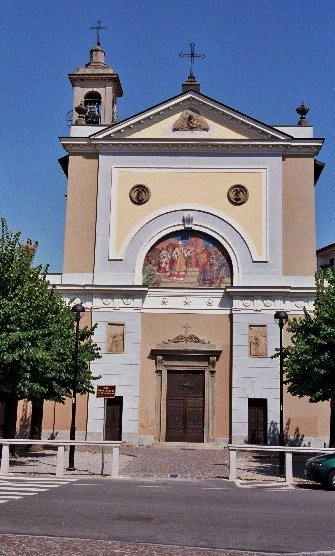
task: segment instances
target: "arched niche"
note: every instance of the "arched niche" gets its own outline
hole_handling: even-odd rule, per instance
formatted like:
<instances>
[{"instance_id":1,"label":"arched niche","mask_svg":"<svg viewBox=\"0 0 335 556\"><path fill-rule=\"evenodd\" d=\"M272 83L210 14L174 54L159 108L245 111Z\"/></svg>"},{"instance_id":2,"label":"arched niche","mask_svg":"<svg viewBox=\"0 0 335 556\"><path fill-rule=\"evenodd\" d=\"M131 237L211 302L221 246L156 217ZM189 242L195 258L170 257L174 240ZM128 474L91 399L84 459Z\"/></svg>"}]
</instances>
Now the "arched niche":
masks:
<instances>
[{"instance_id":1,"label":"arched niche","mask_svg":"<svg viewBox=\"0 0 335 556\"><path fill-rule=\"evenodd\" d=\"M208 234L192 229L182 229L170 233L161 238L149 249L144 258L142 269L142 284L151 287L178 288L223 288L233 284L233 273L231 260L228 253L218 240Z\"/></svg>"},{"instance_id":2,"label":"arched niche","mask_svg":"<svg viewBox=\"0 0 335 556\"><path fill-rule=\"evenodd\" d=\"M101 117L101 105L102 101L101 96L98 92L94 91L89 91L91 92L86 93L84 99L84 106L88 108L88 110L85 116L85 122L88 124L99 124Z\"/></svg>"}]
</instances>

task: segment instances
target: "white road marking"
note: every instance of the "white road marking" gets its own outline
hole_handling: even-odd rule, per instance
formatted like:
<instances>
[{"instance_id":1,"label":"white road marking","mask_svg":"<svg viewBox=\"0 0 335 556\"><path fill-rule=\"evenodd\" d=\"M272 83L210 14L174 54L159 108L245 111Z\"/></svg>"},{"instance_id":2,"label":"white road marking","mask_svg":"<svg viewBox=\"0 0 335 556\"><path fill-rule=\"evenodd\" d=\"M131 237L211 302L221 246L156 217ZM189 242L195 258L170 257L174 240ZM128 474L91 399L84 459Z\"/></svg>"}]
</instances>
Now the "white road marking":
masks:
<instances>
[{"instance_id":1,"label":"white road marking","mask_svg":"<svg viewBox=\"0 0 335 556\"><path fill-rule=\"evenodd\" d=\"M25 496L34 496L38 493L27 493L25 494L19 491L15 491L17 492L11 492L10 494L16 495L20 498L17 499L20 499L24 497ZM9 495L7 494L2 494L4 495L0 495L0 500L2 500L7 499Z\"/></svg>"},{"instance_id":2,"label":"white road marking","mask_svg":"<svg viewBox=\"0 0 335 556\"><path fill-rule=\"evenodd\" d=\"M95 483L79 483L77 484L72 485L75 486L79 486L77 487L88 486L94 486L97 484Z\"/></svg>"},{"instance_id":3,"label":"white road marking","mask_svg":"<svg viewBox=\"0 0 335 556\"><path fill-rule=\"evenodd\" d=\"M53 482L69 482L74 481L72 482L78 481L78 478L68 477L67 476L61 477L56 477L55 475L46 477L37 477L23 476L10 474L5 477L4 476L0 479L3 480L7 480L7 477L9 480L26 481L33 481L40 482L44 481Z\"/></svg>"},{"instance_id":4,"label":"white road marking","mask_svg":"<svg viewBox=\"0 0 335 556\"><path fill-rule=\"evenodd\" d=\"M5 490L7 491L16 490L19 488L20 491L29 492L41 492L49 490L45 488L33 487L29 487L17 485L13 486L9 485L8 486L4 485L0 485L0 493L1 495L1 491Z\"/></svg>"},{"instance_id":5,"label":"white road marking","mask_svg":"<svg viewBox=\"0 0 335 556\"><path fill-rule=\"evenodd\" d=\"M36 484L38 484L38 487L47 487L47 489L52 488L57 488L57 487L62 485L58 484L53 484L43 483L40 485L37 483L23 483L21 488L31 487L36 488ZM17 486L17 483L15 482L9 482L7 483L0 480L0 488L3 486Z\"/></svg>"},{"instance_id":6,"label":"white road marking","mask_svg":"<svg viewBox=\"0 0 335 556\"><path fill-rule=\"evenodd\" d=\"M139 485L139 488L165 488L165 485Z\"/></svg>"},{"instance_id":7,"label":"white road marking","mask_svg":"<svg viewBox=\"0 0 335 556\"><path fill-rule=\"evenodd\" d=\"M276 491L281 490L290 490L295 488L292 484L288 483L255 483L249 484L251 483L245 483L241 481L238 480L234 483L240 488L250 489L257 488L262 488Z\"/></svg>"},{"instance_id":8,"label":"white road marking","mask_svg":"<svg viewBox=\"0 0 335 556\"><path fill-rule=\"evenodd\" d=\"M11 477L6 478L2 477L0 480L0 504L21 499L26 496L33 496L39 493L48 491L48 490L79 480L71 478L69 481L65 477L63 481L58 479L54 481L48 477L48 480L36 478L32 481L31 478Z\"/></svg>"},{"instance_id":9,"label":"white road marking","mask_svg":"<svg viewBox=\"0 0 335 556\"><path fill-rule=\"evenodd\" d=\"M201 487L203 491L204 490L226 490L226 488L224 487Z\"/></svg>"}]
</instances>

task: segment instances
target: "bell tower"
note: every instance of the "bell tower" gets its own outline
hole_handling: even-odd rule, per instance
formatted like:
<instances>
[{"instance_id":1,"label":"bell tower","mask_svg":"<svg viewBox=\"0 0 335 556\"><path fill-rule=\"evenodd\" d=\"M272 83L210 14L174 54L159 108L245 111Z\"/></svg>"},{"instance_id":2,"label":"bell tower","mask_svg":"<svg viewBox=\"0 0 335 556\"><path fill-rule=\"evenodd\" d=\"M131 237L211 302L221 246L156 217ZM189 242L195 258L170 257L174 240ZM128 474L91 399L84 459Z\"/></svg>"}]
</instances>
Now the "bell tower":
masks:
<instances>
[{"instance_id":1,"label":"bell tower","mask_svg":"<svg viewBox=\"0 0 335 556\"><path fill-rule=\"evenodd\" d=\"M116 99L124 94L118 74L110 67L105 62L105 51L101 47L98 39L96 46L90 50L90 60L85 66L79 68L68 76L74 90L72 125L110 125L116 122Z\"/></svg>"}]
</instances>

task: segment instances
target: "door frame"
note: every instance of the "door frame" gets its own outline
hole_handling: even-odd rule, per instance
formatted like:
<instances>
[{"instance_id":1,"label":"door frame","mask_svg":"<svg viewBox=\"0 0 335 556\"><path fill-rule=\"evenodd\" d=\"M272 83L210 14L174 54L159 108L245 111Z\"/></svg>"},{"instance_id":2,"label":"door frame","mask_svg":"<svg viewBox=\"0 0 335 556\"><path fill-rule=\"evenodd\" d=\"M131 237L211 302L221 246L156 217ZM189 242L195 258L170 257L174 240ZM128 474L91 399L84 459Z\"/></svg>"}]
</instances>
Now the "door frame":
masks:
<instances>
[{"instance_id":1,"label":"door frame","mask_svg":"<svg viewBox=\"0 0 335 556\"><path fill-rule=\"evenodd\" d=\"M166 412L167 390L167 374L169 371L182 372L204 372L205 381L204 404L204 443L214 442L215 394L215 384L216 362L222 350L217 350L215 345L212 345L203 341L198 345L192 346L188 345L184 347L180 341L174 345L172 340L170 345L159 344L152 352L156 359L155 420L156 424L155 437L155 441L161 442L165 442L166 434Z\"/></svg>"}]
</instances>

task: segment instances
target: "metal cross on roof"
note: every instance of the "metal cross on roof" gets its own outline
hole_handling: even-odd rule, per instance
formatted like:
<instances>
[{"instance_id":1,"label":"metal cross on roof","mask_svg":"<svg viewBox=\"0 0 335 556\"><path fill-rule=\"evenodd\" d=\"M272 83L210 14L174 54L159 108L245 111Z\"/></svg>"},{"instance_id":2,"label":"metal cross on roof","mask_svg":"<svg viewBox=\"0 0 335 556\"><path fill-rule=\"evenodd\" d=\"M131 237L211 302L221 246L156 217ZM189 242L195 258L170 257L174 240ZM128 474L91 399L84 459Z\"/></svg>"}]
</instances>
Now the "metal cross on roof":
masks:
<instances>
[{"instance_id":1,"label":"metal cross on roof","mask_svg":"<svg viewBox=\"0 0 335 556\"><path fill-rule=\"evenodd\" d=\"M99 31L108 29L105 27L101 26L101 20L98 20L96 26L91 26L90 29L92 30L96 30L97 38L97 45L100 46L100 36Z\"/></svg>"},{"instance_id":2,"label":"metal cross on roof","mask_svg":"<svg viewBox=\"0 0 335 556\"><path fill-rule=\"evenodd\" d=\"M190 45L191 51L190 53L179 53L180 58L181 57L189 57L190 59L190 73L189 77L194 77L194 64L195 58L199 58L203 59L206 57L205 54L196 54L195 51L195 43L191 43Z\"/></svg>"}]
</instances>

